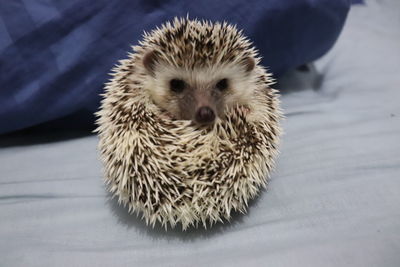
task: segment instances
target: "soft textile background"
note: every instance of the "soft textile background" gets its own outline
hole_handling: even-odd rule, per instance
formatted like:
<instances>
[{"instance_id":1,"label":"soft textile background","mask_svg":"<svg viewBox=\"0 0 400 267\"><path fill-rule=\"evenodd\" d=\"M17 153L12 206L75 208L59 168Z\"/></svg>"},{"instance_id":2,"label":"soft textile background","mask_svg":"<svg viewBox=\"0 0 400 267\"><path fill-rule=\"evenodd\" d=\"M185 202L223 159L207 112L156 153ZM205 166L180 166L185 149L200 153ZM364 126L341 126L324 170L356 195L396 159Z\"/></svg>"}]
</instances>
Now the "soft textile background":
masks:
<instances>
[{"instance_id":1,"label":"soft textile background","mask_svg":"<svg viewBox=\"0 0 400 267\"><path fill-rule=\"evenodd\" d=\"M131 44L136 44L144 30L149 30L174 16L185 16L189 13L190 17L215 20L225 20L238 25L254 42L264 57L264 63L277 75L288 69L313 60L321 56L333 45L344 23L350 5L348 0L267 0L245 1L238 0L222 1L207 0L193 1L121 0L117 1L101 0L32 0L2 0L0 4L0 134L60 118L70 116L57 124L65 128L75 128L84 125L90 125L93 121L92 113L98 108L100 91L108 78L107 74L118 59L125 58Z\"/></svg>"}]
</instances>

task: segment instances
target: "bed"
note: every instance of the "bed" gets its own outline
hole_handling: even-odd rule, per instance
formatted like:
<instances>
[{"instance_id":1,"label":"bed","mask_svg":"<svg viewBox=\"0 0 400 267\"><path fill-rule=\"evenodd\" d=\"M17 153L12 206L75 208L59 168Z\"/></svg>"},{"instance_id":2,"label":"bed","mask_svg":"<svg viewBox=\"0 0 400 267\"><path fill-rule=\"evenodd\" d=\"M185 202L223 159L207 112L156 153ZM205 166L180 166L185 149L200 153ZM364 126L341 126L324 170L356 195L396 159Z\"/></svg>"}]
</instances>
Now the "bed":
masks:
<instances>
[{"instance_id":1,"label":"bed","mask_svg":"<svg viewBox=\"0 0 400 267\"><path fill-rule=\"evenodd\" d=\"M160 227L150 228L138 217L129 215L103 188L101 167L96 149L97 137L80 132L12 134L0 138L0 266L400 266L400 31L400 4L394 0L370 2L353 7L339 40L327 55L307 67L291 71L280 80L278 85L286 117L280 157L267 189L251 203L247 214L235 214L230 223L219 224L209 229L190 229L185 232L175 228L166 232Z\"/></svg>"}]
</instances>

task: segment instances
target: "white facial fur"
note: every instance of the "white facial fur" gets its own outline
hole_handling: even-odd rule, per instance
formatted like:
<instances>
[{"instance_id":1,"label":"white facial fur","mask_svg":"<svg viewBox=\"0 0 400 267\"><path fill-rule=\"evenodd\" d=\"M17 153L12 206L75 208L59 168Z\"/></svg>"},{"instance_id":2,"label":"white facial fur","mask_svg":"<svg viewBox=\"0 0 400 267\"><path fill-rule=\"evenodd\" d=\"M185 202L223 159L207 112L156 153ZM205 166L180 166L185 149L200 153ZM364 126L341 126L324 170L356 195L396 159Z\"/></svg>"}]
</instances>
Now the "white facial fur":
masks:
<instances>
[{"instance_id":1,"label":"white facial fur","mask_svg":"<svg viewBox=\"0 0 400 267\"><path fill-rule=\"evenodd\" d=\"M176 68L159 64L155 67L154 76L148 76L145 84L145 88L156 105L165 110L177 119L192 119L194 113L200 102L205 102L197 97L199 94L216 96L204 101L206 101L216 113L217 117L222 118L225 110L238 105L249 105L252 99L256 85L255 78L255 71L246 71L244 67L239 64L189 70ZM190 86L184 90L196 91L198 93L193 93L193 97L184 97L184 93L176 93L171 91L169 84L171 79L179 79L184 81ZM222 79L228 79L228 89L220 93L215 87L216 83ZM182 101L190 102L185 104L182 111Z\"/></svg>"}]
</instances>

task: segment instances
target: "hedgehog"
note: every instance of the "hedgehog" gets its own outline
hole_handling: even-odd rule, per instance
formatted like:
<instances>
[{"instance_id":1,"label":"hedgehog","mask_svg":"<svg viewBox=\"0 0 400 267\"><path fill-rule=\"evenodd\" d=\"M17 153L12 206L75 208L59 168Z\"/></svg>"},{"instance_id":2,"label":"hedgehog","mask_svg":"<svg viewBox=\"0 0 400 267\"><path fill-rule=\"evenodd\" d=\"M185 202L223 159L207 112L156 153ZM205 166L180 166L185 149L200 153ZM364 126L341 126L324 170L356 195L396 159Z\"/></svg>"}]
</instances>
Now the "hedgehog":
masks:
<instances>
[{"instance_id":1,"label":"hedgehog","mask_svg":"<svg viewBox=\"0 0 400 267\"><path fill-rule=\"evenodd\" d=\"M226 22L215 22L193 19L186 17L167 22L148 33L144 32L143 37L124 60L120 60L111 73L112 79L106 84L96 122L99 139L98 147L104 171L104 178L107 189L118 198L118 203L126 207L127 212L141 214L147 225L155 226L158 222L166 229L180 225L184 231L190 226L196 227L200 224L206 228L218 222L229 221L233 212L246 212L250 200L256 197L267 184L277 156L280 137L282 132L280 122L283 117L280 107L279 93L270 86L274 83L272 76L260 63L258 52L249 40L237 27Z\"/></svg>"}]
</instances>

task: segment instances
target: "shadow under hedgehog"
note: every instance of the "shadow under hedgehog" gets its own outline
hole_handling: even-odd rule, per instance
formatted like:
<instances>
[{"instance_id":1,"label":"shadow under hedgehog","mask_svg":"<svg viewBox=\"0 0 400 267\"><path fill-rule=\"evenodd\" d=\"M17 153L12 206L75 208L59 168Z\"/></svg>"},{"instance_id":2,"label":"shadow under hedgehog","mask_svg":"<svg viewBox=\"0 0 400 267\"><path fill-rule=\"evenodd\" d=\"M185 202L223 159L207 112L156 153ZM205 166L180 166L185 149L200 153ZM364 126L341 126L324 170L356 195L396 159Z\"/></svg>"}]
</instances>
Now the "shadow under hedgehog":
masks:
<instances>
[{"instance_id":1,"label":"shadow under hedgehog","mask_svg":"<svg viewBox=\"0 0 400 267\"><path fill-rule=\"evenodd\" d=\"M113 71L113 77L106 87L98 117L99 148L104 166L105 181L109 189L130 212L141 213L147 224L154 225L158 220L165 228L181 224L183 230L192 225L197 227L199 223L206 227L218 221L229 220L232 211L245 212L249 200L255 197L266 184L276 156L281 132L280 121L282 117L277 91L271 88L272 78L259 63L260 59L251 43L235 26L225 23L192 20L188 18L176 19L146 34L126 60L122 60Z\"/></svg>"}]
</instances>

